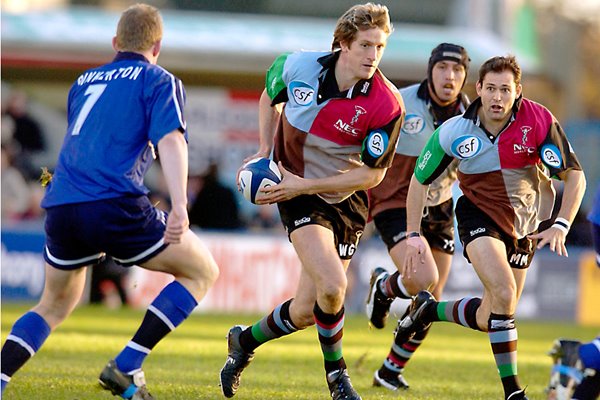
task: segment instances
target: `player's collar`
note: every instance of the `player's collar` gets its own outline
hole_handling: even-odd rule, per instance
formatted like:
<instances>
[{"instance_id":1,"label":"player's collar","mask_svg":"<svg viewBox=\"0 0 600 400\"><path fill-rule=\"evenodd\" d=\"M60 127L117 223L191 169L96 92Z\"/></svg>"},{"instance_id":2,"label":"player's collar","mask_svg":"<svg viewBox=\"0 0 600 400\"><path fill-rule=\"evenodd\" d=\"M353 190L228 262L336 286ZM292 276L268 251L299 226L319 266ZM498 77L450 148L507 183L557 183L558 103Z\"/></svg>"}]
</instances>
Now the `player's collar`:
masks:
<instances>
[{"instance_id":1,"label":"player's collar","mask_svg":"<svg viewBox=\"0 0 600 400\"><path fill-rule=\"evenodd\" d=\"M137 61L143 61L149 63L149 61L146 57L141 54L133 52L124 52L118 51L113 61L114 62L126 60Z\"/></svg>"},{"instance_id":2,"label":"player's collar","mask_svg":"<svg viewBox=\"0 0 600 400\"><path fill-rule=\"evenodd\" d=\"M360 95L364 96L368 95L372 86L372 81L375 74L369 79L364 79L360 80L347 91L340 92L335 79L335 65L338 59L339 59L340 51L338 50L322 56L317 60L323 67L319 75L319 103L331 98L354 98Z\"/></svg>"}]
</instances>

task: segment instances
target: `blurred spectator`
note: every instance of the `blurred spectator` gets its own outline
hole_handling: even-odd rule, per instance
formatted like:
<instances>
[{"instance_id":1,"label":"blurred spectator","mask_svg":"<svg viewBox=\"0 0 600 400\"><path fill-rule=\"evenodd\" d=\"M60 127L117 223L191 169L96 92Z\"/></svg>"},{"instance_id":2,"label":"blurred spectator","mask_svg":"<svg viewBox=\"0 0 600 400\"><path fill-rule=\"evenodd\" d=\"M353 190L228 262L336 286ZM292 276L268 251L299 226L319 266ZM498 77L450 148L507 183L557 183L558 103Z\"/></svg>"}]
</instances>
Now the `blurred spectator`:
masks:
<instances>
[{"instance_id":1,"label":"blurred spectator","mask_svg":"<svg viewBox=\"0 0 600 400\"><path fill-rule=\"evenodd\" d=\"M239 215L237 200L235 194L232 190L221 183L218 178L218 165L215 162L208 167L207 172L203 175L190 178L190 187L198 188L190 202L191 205L189 215L190 225L194 225L201 228L212 229L240 229L242 225Z\"/></svg>"},{"instance_id":2,"label":"blurred spectator","mask_svg":"<svg viewBox=\"0 0 600 400\"><path fill-rule=\"evenodd\" d=\"M10 117L14 122L14 131L12 137L13 142L18 148L18 156L15 161L18 163L14 164L20 169L28 180L36 179L39 175L39 171L33 161L32 157L44 151L46 147L43 133L39 123L30 115L28 99L26 93L20 90L13 90L9 96L6 107L6 116Z\"/></svg>"},{"instance_id":3,"label":"blurred spectator","mask_svg":"<svg viewBox=\"0 0 600 400\"><path fill-rule=\"evenodd\" d=\"M11 146L13 141L13 137L15 128L15 124L13 119L7 115L5 117L4 113L1 122L1 141L2 145L7 146Z\"/></svg>"},{"instance_id":4,"label":"blurred spectator","mask_svg":"<svg viewBox=\"0 0 600 400\"><path fill-rule=\"evenodd\" d=\"M13 156L4 144L1 147L1 192L2 194L1 209L2 220L11 219L21 219L21 216L25 214L29 208L30 194L29 187L23 175L13 164Z\"/></svg>"},{"instance_id":5,"label":"blurred spectator","mask_svg":"<svg viewBox=\"0 0 600 400\"><path fill-rule=\"evenodd\" d=\"M40 206L40 202L43 195L43 188L36 182L27 182L21 171L14 166L14 155L5 144L1 144L1 191L2 195L1 208L1 213L2 221L13 220L36 219L42 217L43 211Z\"/></svg>"},{"instance_id":6,"label":"blurred spectator","mask_svg":"<svg viewBox=\"0 0 600 400\"><path fill-rule=\"evenodd\" d=\"M274 204L270 205L261 205L255 207L256 211L251 217L248 222L248 228L254 230L258 231L271 230L281 230L282 233L286 231L281 223L277 206Z\"/></svg>"},{"instance_id":7,"label":"blurred spectator","mask_svg":"<svg viewBox=\"0 0 600 400\"><path fill-rule=\"evenodd\" d=\"M103 304L111 308L115 308L127 305L127 296L125 288L125 282L129 269L115 263L111 257L107 256L103 261L92 268L92 272L90 296L90 303L95 304Z\"/></svg>"}]
</instances>

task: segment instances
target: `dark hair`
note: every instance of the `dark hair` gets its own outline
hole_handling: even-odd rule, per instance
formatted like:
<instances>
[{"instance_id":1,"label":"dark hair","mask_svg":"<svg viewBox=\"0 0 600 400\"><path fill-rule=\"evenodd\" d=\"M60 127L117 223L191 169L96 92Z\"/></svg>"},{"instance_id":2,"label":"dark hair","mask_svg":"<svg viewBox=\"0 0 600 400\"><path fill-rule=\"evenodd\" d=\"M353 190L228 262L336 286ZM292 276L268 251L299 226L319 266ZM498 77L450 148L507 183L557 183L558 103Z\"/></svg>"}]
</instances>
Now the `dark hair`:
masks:
<instances>
[{"instance_id":1,"label":"dark hair","mask_svg":"<svg viewBox=\"0 0 600 400\"><path fill-rule=\"evenodd\" d=\"M359 30L366 30L374 28L380 28L388 35L392 33L393 27L390 21L389 12L387 7L382 5L369 2L365 4L359 4L352 7L343 14L338 20L333 35L332 50L334 51L341 48L341 42L345 42L349 44L354 40Z\"/></svg>"},{"instance_id":2,"label":"dark hair","mask_svg":"<svg viewBox=\"0 0 600 400\"><path fill-rule=\"evenodd\" d=\"M509 55L505 56L496 56L489 59L483 63L479 70L479 76L478 83L483 85L483 81L486 75L490 72L500 73L507 70L511 71L513 75L515 84L518 85L521 83L521 69L514 55Z\"/></svg>"},{"instance_id":3,"label":"dark hair","mask_svg":"<svg viewBox=\"0 0 600 400\"><path fill-rule=\"evenodd\" d=\"M463 87L466 82L469 66L471 60L466 49L462 46L450 43L441 43L432 50L428 63L427 77L430 85L433 87L433 82L432 73L434 65L439 61L446 60L454 61L464 66L465 70L465 77L463 83Z\"/></svg>"}]
</instances>

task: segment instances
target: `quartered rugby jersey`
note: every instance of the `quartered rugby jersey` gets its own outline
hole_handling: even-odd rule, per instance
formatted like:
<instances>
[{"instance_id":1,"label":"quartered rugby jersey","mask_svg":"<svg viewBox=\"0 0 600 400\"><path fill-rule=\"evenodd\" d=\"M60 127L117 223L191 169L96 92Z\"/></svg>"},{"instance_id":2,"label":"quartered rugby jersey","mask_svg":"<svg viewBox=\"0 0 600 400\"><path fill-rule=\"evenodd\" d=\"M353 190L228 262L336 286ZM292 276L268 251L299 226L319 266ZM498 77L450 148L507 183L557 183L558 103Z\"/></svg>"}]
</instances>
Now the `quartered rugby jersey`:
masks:
<instances>
[{"instance_id":1,"label":"quartered rugby jersey","mask_svg":"<svg viewBox=\"0 0 600 400\"><path fill-rule=\"evenodd\" d=\"M378 186L370 190L370 215L376 215L385 210L393 208L405 208L408 189L417 158L436 128L436 123L428 93L427 79L420 83L399 89L406 108L406 115L402 125L395 156L393 162L384 179ZM426 206L433 206L438 205L452 198L452 185L456 180L456 163L451 163L447 169L430 185L427 199ZM460 102L457 108L457 113L463 113L468 103L467 97L461 95Z\"/></svg>"},{"instance_id":2,"label":"quartered rugby jersey","mask_svg":"<svg viewBox=\"0 0 600 400\"><path fill-rule=\"evenodd\" d=\"M144 185L143 179L154 158L154 148L163 136L178 129L187 136L183 110L185 94L181 81L160 66L150 64L146 58L136 53L120 52L111 63L86 71L75 81L69 92L67 109L68 127L53 177L42 203L42 207L49 207L63 204L85 202L118 197L129 194L138 195L149 193Z\"/></svg>"},{"instance_id":3,"label":"quartered rugby jersey","mask_svg":"<svg viewBox=\"0 0 600 400\"><path fill-rule=\"evenodd\" d=\"M556 178L558 173L571 169L582 169L564 132L555 117L542 105L521 97L515 103L511 120L495 139L481 126L477 113L482 101L478 98L463 115L452 118L437 129L419 156L415 170L416 178L423 184L427 184L437 177L453 159L459 160L458 178L464 195L497 223L500 228L513 237L521 238L536 230L540 222L550 217L554 202L554 193L548 175Z\"/></svg>"},{"instance_id":4,"label":"quartered rugby jersey","mask_svg":"<svg viewBox=\"0 0 600 400\"><path fill-rule=\"evenodd\" d=\"M284 167L297 175L307 178L324 178L342 173L364 165L375 168L386 168L391 165L404 110L402 99L397 89L377 70L370 80L361 80L346 92L339 92L333 69L340 53L322 52L297 52L279 56L267 72L266 87L273 104L286 102L275 140L274 159L283 163ZM318 194L327 202L336 203L348 198L353 192L330 192Z\"/></svg>"}]
</instances>

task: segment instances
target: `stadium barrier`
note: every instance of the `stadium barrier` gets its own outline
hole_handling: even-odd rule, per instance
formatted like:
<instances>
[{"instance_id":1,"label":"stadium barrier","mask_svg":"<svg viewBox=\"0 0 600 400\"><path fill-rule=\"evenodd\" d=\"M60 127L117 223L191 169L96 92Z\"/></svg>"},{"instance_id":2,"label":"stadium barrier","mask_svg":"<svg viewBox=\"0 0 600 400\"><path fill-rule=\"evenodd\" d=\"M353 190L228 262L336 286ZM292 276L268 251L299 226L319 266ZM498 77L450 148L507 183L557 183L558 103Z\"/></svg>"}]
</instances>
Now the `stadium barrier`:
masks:
<instances>
[{"instance_id":1,"label":"stadium barrier","mask_svg":"<svg viewBox=\"0 0 600 400\"><path fill-rule=\"evenodd\" d=\"M291 244L284 235L264 235L253 233L222 233L199 231L198 235L211 251L220 267L220 277L196 310L200 312L232 312L265 313L283 301L293 296L301 267ZM529 271L525 289L517 311L520 318L572 321L592 325L600 325L600 269L596 268L590 249L569 248L569 258L559 257L547 250L537 252ZM43 289L44 265L42 254L44 242L43 232L39 226L36 230L2 228L1 281L1 301L33 302L38 299ZM393 271L393 264L381 239L365 239L360 245L349 269L349 285L346 304L348 312L363 312L370 272L377 265ZM135 307L146 307L166 283L173 279L170 275L132 267L126 285L131 305ZM462 256L462 249L457 248L451 272L443 299L453 299L482 293L481 284L472 268ZM391 311L399 316L409 302L397 299Z\"/></svg>"}]
</instances>

